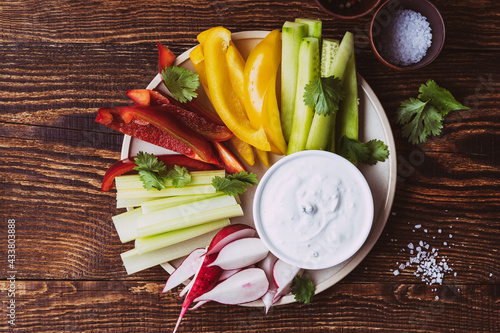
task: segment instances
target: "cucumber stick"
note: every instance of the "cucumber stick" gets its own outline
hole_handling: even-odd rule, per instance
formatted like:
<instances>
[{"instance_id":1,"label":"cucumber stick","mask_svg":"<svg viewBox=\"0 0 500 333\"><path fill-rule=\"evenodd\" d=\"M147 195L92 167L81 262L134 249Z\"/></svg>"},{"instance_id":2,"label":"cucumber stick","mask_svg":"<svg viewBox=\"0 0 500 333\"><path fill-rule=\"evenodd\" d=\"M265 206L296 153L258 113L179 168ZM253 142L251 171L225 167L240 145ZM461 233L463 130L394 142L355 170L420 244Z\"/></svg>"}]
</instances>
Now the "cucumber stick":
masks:
<instances>
[{"instance_id":1,"label":"cucumber stick","mask_svg":"<svg viewBox=\"0 0 500 333\"><path fill-rule=\"evenodd\" d=\"M344 77L343 86L347 96L341 101L337 117L337 121L335 134L332 138L331 146L336 145L336 149L338 149L338 145L341 137L344 135L350 139L358 140L358 124L359 120L358 109L358 90L355 60L354 53L350 58Z\"/></svg>"},{"instance_id":2,"label":"cucumber stick","mask_svg":"<svg viewBox=\"0 0 500 333\"><path fill-rule=\"evenodd\" d=\"M310 37L306 37L301 41L298 59L298 70L297 83L294 112L292 122L292 126L287 153L288 155L305 149L310 127L314 114L314 109L305 105L303 98L305 87L310 81L316 80L319 76L320 66L319 43L318 38Z\"/></svg>"},{"instance_id":3,"label":"cucumber stick","mask_svg":"<svg viewBox=\"0 0 500 333\"><path fill-rule=\"evenodd\" d=\"M325 60L322 59L322 77L328 77L332 76L343 80L347 65L353 53L354 45L353 34L349 32L346 32L333 58L329 54L329 50L327 50L321 55L325 54ZM306 145L306 149L320 149L325 150L329 148L333 151L335 146L330 144L331 138L334 137L336 112L328 116L314 114L314 116ZM329 47L329 43L327 40L324 44L325 48L334 47L333 45Z\"/></svg>"},{"instance_id":4,"label":"cucumber stick","mask_svg":"<svg viewBox=\"0 0 500 333\"><path fill-rule=\"evenodd\" d=\"M303 24L307 25L308 27L307 37L314 37L320 39L322 36L322 21L320 20L311 19L303 18L296 18L295 21L296 23Z\"/></svg>"},{"instance_id":5,"label":"cucumber stick","mask_svg":"<svg viewBox=\"0 0 500 333\"><path fill-rule=\"evenodd\" d=\"M332 115L324 115L320 116L315 114L313 118L306 145L306 149L311 150L315 149L320 150L326 150L329 146L331 139L331 130L335 125L335 117ZM320 72L320 77L328 77L332 75L333 63L339 48L339 40L322 39L322 44Z\"/></svg>"},{"instance_id":6,"label":"cucumber stick","mask_svg":"<svg viewBox=\"0 0 500 333\"><path fill-rule=\"evenodd\" d=\"M287 21L284 24L282 28L282 41L281 86L281 123L285 139L288 143L292 126L292 122L295 102L298 68L298 57L300 45L303 38L307 37L308 30L308 26L304 24Z\"/></svg>"}]
</instances>

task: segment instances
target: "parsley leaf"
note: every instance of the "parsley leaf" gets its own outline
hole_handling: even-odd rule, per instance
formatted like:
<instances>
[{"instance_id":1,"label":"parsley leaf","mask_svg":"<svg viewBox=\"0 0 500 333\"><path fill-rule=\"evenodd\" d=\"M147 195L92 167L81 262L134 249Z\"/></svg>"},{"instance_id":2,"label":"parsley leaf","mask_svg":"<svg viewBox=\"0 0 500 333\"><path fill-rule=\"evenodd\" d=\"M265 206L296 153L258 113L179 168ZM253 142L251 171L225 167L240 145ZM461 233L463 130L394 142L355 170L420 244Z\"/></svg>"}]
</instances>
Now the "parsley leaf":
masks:
<instances>
[{"instance_id":1,"label":"parsley leaf","mask_svg":"<svg viewBox=\"0 0 500 333\"><path fill-rule=\"evenodd\" d=\"M423 83L419 89L420 94L418 96L419 99L423 101L428 101L440 111L444 115L454 110L468 110L469 108L463 105L457 101L449 91L445 89L438 86L434 80L428 80L425 85Z\"/></svg>"},{"instance_id":2,"label":"parsley leaf","mask_svg":"<svg viewBox=\"0 0 500 333\"><path fill-rule=\"evenodd\" d=\"M389 155L389 151L387 146L383 141L374 139L367 142L368 143L363 143L357 140L351 139L344 135L340 140L339 149L338 154L342 156L347 159L353 163L361 162L369 165L373 165L380 161L381 162L385 161Z\"/></svg>"},{"instance_id":3,"label":"parsley leaf","mask_svg":"<svg viewBox=\"0 0 500 333\"><path fill-rule=\"evenodd\" d=\"M167 177L172 180L172 185L177 188L183 187L184 186L190 183L192 179L191 175L185 167L181 167L177 165L175 165L173 169L172 169L168 172Z\"/></svg>"},{"instance_id":4,"label":"parsley leaf","mask_svg":"<svg viewBox=\"0 0 500 333\"><path fill-rule=\"evenodd\" d=\"M200 85L199 77L197 73L191 71L181 67L173 66L164 68L166 69L162 71L162 76L165 84L175 99L182 103L189 101L198 96L197 95L196 91Z\"/></svg>"},{"instance_id":5,"label":"parsley leaf","mask_svg":"<svg viewBox=\"0 0 500 333\"><path fill-rule=\"evenodd\" d=\"M313 300L315 288L313 282L309 277L305 276L296 275L292 281L291 287L296 301L301 302L305 304L309 303Z\"/></svg>"},{"instance_id":6,"label":"parsley leaf","mask_svg":"<svg viewBox=\"0 0 500 333\"><path fill-rule=\"evenodd\" d=\"M450 111L462 109L469 109L457 101L448 90L439 87L434 80L430 80L420 86L418 98L410 98L400 103L395 116L395 121L402 125L402 136L408 139L409 143L416 144L425 142L429 136L433 135L435 136L440 134L443 127L443 122L444 118Z\"/></svg>"},{"instance_id":7,"label":"parsley leaf","mask_svg":"<svg viewBox=\"0 0 500 333\"><path fill-rule=\"evenodd\" d=\"M134 170L139 171L139 177L143 184L143 185L148 191L154 188L158 190L161 190L166 187L167 180L171 180L173 187L183 187L191 182L191 176L186 168L175 165L170 171L167 166L154 155L146 152L138 152L137 156L134 160L135 165Z\"/></svg>"},{"instance_id":8,"label":"parsley leaf","mask_svg":"<svg viewBox=\"0 0 500 333\"><path fill-rule=\"evenodd\" d=\"M326 115L324 116L335 114L339 107L339 102L345 97L345 93L342 87L342 83L340 79L332 76L326 78L322 77L309 82L305 87L304 96L304 103L308 106L315 109L315 112L320 115Z\"/></svg>"},{"instance_id":9,"label":"parsley leaf","mask_svg":"<svg viewBox=\"0 0 500 333\"><path fill-rule=\"evenodd\" d=\"M228 195L234 196L243 193L247 190L247 186L250 186L258 184L258 181L255 174L242 171L225 177L216 176L212 181L212 184L217 191L221 191Z\"/></svg>"}]
</instances>

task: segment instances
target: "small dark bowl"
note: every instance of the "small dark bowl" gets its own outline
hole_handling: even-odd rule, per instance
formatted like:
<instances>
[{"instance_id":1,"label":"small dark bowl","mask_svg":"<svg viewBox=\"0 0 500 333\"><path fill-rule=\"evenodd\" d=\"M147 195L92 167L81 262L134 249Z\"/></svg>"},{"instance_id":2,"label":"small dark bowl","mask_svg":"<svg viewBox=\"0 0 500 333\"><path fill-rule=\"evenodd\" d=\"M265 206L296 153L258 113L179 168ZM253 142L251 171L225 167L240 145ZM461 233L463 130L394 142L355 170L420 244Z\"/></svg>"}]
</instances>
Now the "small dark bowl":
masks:
<instances>
[{"instance_id":1,"label":"small dark bowl","mask_svg":"<svg viewBox=\"0 0 500 333\"><path fill-rule=\"evenodd\" d=\"M382 0L363 0L360 2L349 8L345 8L341 9L334 5L335 0L315 0L318 5L327 13L335 17L343 19L352 19L361 17L369 13L377 7Z\"/></svg>"},{"instance_id":2,"label":"small dark bowl","mask_svg":"<svg viewBox=\"0 0 500 333\"><path fill-rule=\"evenodd\" d=\"M373 17L370 26L370 40L372 49L379 61L390 68L398 70L413 70L421 68L429 64L435 60L441 51L445 40L445 26L441 15L436 7L432 3L427 0L387 0L377 11ZM417 63L406 66L401 66L393 64L384 59L377 48L379 38L384 28L389 25L392 15L399 11L398 10L408 9L417 12L426 17L431 29L432 38L432 42L424 57Z\"/></svg>"}]
</instances>

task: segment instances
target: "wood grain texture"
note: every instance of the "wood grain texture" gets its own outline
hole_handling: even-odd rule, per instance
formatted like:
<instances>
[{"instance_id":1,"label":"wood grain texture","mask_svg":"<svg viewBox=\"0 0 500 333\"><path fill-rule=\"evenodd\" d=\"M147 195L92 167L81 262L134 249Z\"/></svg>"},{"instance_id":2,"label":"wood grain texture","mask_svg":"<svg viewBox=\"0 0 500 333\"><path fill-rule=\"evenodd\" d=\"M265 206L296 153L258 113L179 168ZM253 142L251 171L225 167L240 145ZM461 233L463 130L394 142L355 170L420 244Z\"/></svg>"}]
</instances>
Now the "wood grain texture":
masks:
<instances>
[{"instance_id":1,"label":"wood grain texture","mask_svg":"<svg viewBox=\"0 0 500 333\"><path fill-rule=\"evenodd\" d=\"M498 296L498 287L474 284L442 286L437 288L411 284L392 285L387 283L355 284L340 284L317 296L311 305L289 305L273 307L266 316L262 308L250 308L238 306L221 306L208 304L201 308L187 313L179 332L263 332L356 331L361 328L365 331L393 331L420 332L432 329L443 332L499 331ZM18 284L17 308L19 317L17 331L55 332L152 332L173 330L182 303L173 292L160 294L163 284L151 281L23 281ZM2 282L0 291L4 292L8 287ZM464 314L459 318L455 317L457 313Z\"/></svg>"},{"instance_id":2,"label":"wood grain texture","mask_svg":"<svg viewBox=\"0 0 500 333\"><path fill-rule=\"evenodd\" d=\"M347 29L355 33L358 70L374 90L390 119L401 101L418 95L418 87L430 78L451 91L458 100L472 109L452 112L446 117L442 134L414 147L401 137L400 126L392 123L397 148L398 172L396 196L387 225L377 243L360 265L338 284L316 296L312 305L293 304L273 308L267 316L260 309L210 304L187 314L180 332L327 332L331 331L480 332L499 332L500 248L500 160L498 152L500 132L500 100L498 12L499 2L492 0L477 0L465 2L433 1L440 10L446 23L446 45L437 60L422 70L394 73L377 62L367 43L369 16L356 20L337 20L322 13L313 1L125 1L11 0L0 3L0 226L0 235L5 235L8 219L16 219L16 332L153 332L173 330L182 303L174 293L159 293L168 275L158 266L127 277L119 255L134 245L120 243L110 217L124 210L115 209L115 192L100 193L100 183L107 168L119 158L123 136L94 122L98 107L129 104L125 90L145 87L157 72L156 40L165 43L178 55L194 45L199 31L221 24L233 31L275 29L296 17L314 17L324 20L324 36L340 38ZM407 246L421 241L436 249L452 270L446 273L442 284L429 284L415 274L416 265L400 266L415 256ZM0 269L0 301L5 309L9 300L8 269ZM6 264L7 237L0 237L0 252ZM0 331L12 331L5 318L0 320Z\"/></svg>"}]
</instances>

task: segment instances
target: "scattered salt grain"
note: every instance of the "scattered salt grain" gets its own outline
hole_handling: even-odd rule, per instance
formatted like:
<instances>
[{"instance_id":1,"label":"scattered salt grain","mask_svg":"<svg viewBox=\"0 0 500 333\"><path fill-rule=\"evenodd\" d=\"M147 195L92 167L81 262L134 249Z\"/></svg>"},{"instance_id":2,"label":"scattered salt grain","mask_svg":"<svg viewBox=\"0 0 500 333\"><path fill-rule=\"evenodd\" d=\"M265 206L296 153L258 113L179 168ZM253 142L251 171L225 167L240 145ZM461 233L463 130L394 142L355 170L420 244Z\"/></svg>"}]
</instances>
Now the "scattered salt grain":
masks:
<instances>
[{"instance_id":1,"label":"scattered salt grain","mask_svg":"<svg viewBox=\"0 0 500 333\"><path fill-rule=\"evenodd\" d=\"M395 275L399 275L403 269L409 269L413 264L415 268L414 275L421 278L422 281L429 285L436 284L442 284L445 273L453 271L453 270L448 264L448 260L446 256L442 257L439 256L438 249L430 246L431 245L421 240L420 240L417 247L412 243L410 243L406 246L410 249L411 256L406 264L401 263L396 270L390 270Z\"/></svg>"},{"instance_id":2,"label":"scattered salt grain","mask_svg":"<svg viewBox=\"0 0 500 333\"><path fill-rule=\"evenodd\" d=\"M417 224L419 225L415 225L416 230L417 229L420 229L421 228L421 224Z\"/></svg>"},{"instance_id":3,"label":"scattered salt grain","mask_svg":"<svg viewBox=\"0 0 500 333\"><path fill-rule=\"evenodd\" d=\"M426 54L428 49L431 45L432 41L431 29L426 17L417 12L407 9L396 12L388 26L382 32L378 47L382 56L389 62L395 65L407 66L419 62Z\"/></svg>"}]
</instances>

